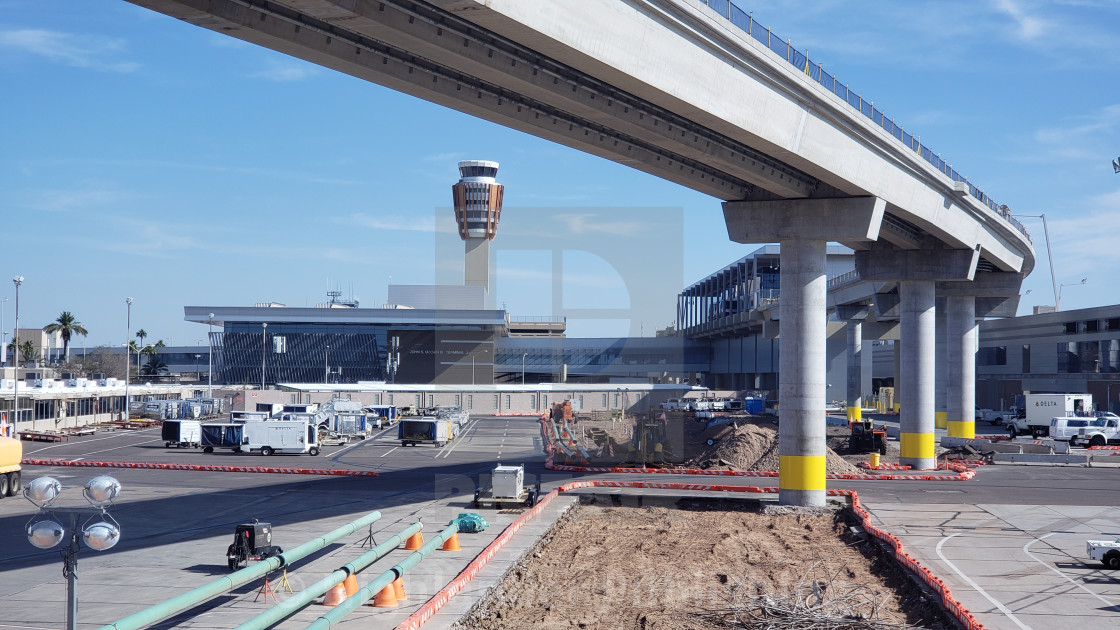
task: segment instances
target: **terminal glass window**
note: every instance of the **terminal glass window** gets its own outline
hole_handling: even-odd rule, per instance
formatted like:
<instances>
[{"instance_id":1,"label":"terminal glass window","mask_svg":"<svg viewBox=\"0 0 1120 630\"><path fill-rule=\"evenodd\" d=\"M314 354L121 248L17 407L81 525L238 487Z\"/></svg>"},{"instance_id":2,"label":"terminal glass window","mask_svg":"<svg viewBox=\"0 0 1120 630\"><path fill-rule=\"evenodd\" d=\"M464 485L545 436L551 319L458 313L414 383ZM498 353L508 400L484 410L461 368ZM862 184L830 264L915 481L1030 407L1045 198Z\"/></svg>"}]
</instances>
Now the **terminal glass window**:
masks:
<instances>
[{"instance_id":1,"label":"terminal glass window","mask_svg":"<svg viewBox=\"0 0 1120 630\"><path fill-rule=\"evenodd\" d=\"M1081 368L1081 372L1089 372L1096 373L1100 371L1099 342L1096 341L1078 342L1078 354L1080 358Z\"/></svg>"},{"instance_id":2,"label":"terminal glass window","mask_svg":"<svg viewBox=\"0 0 1120 630\"><path fill-rule=\"evenodd\" d=\"M1057 373L1076 373L1081 371L1081 365L1080 358L1077 352L1077 342L1057 343Z\"/></svg>"},{"instance_id":3,"label":"terminal glass window","mask_svg":"<svg viewBox=\"0 0 1120 630\"><path fill-rule=\"evenodd\" d=\"M297 398L298 394L292 393L294 394L290 394L290 403L288 404L296 404L297 402Z\"/></svg>"},{"instance_id":4,"label":"terminal glass window","mask_svg":"<svg viewBox=\"0 0 1120 630\"><path fill-rule=\"evenodd\" d=\"M1031 369L1030 354L1030 349L1031 349L1029 344L1024 344L1022 350L1022 373L1030 373Z\"/></svg>"},{"instance_id":5,"label":"terminal glass window","mask_svg":"<svg viewBox=\"0 0 1120 630\"><path fill-rule=\"evenodd\" d=\"M1099 320L1088 320L1084 322L1084 332L1090 333L1091 332L1097 332L1099 329Z\"/></svg>"},{"instance_id":6,"label":"terminal glass window","mask_svg":"<svg viewBox=\"0 0 1120 630\"><path fill-rule=\"evenodd\" d=\"M467 397L467 409L469 410L473 409L473 394L468 394Z\"/></svg>"},{"instance_id":7,"label":"terminal glass window","mask_svg":"<svg viewBox=\"0 0 1120 630\"><path fill-rule=\"evenodd\" d=\"M459 394L455 394L454 397L454 402L455 406L460 407L461 407L461 395Z\"/></svg>"},{"instance_id":8,"label":"terminal glass window","mask_svg":"<svg viewBox=\"0 0 1120 630\"><path fill-rule=\"evenodd\" d=\"M434 407L434 395L429 394L428 397L428 406L429 408Z\"/></svg>"},{"instance_id":9,"label":"terminal glass window","mask_svg":"<svg viewBox=\"0 0 1120 630\"><path fill-rule=\"evenodd\" d=\"M530 408L535 410L537 408L536 401L536 395L531 393L530 398Z\"/></svg>"},{"instance_id":10,"label":"terminal glass window","mask_svg":"<svg viewBox=\"0 0 1120 630\"><path fill-rule=\"evenodd\" d=\"M1120 340L1109 340L1101 342L1101 372L1115 373L1120 371Z\"/></svg>"},{"instance_id":11,"label":"terminal glass window","mask_svg":"<svg viewBox=\"0 0 1120 630\"><path fill-rule=\"evenodd\" d=\"M34 417L36 420L54 418L54 400L39 400L35 402L35 415Z\"/></svg>"},{"instance_id":12,"label":"terminal glass window","mask_svg":"<svg viewBox=\"0 0 1120 630\"><path fill-rule=\"evenodd\" d=\"M506 395L505 405L507 410L511 409L511 395Z\"/></svg>"},{"instance_id":13,"label":"terminal glass window","mask_svg":"<svg viewBox=\"0 0 1120 630\"><path fill-rule=\"evenodd\" d=\"M500 407L499 395L495 395L494 394L492 403L493 405L493 409L497 410L501 408Z\"/></svg>"},{"instance_id":14,"label":"terminal glass window","mask_svg":"<svg viewBox=\"0 0 1120 630\"><path fill-rule=\"evenodd\" d=\"M1106 321L1107 327L1106 325L1107 330L1111 331L1115 331L1120 330L1120 318L1111 318Z\"/></svg>"},{"instance_id":15,"label":"terminal glass window","mask_svg":"<svg viewBox=\"0 0 1120 630\"><path fill-rule=\"evenodd\" d=\"M418 408L422 406L422 395L417 393L414 397L414 405Z\"/></svg>"},{"instance_id":16,"label":"terminal glass window","mask_svg":"<svg viewBox=\"0 0 1120 630\"><path fill-rule=\"evenodd\" d=\"M388 394L388 403L389 405L393 405L394 403L394 395L392 394Z\"/></svg>"},{"instance_id":17,"label":"terminal glass window","mask_svg":"<svg viewBox=\"0 0 1120 630\"><path fill-rule=\"evenodd\" d=\"M1077 322L1065 322L1064 326L1066 334L1077 334Z\"/></svg>"},{"instance_id":18,"label":"terminal glass window","mask_svg":"<svg viewBox=\"0 0 1120 630\"><path fill-rule=\"evenodd\" d=\"M997 347L983 347L978 350L976 357L976 364L979 366L999 366L1006 365L1006 346L999 346Z\"/></svg>"},{"instance_id":19,"label":"terminal glass window","mask_svg":"<svg viewBox=\"0 0 1120 630\"><path fill-rule=\"evenodd\" d=\"M548 400L547 395L542 395L541 400L541 405L544 409L548 407Z\"/></svg>"}]
</instances>

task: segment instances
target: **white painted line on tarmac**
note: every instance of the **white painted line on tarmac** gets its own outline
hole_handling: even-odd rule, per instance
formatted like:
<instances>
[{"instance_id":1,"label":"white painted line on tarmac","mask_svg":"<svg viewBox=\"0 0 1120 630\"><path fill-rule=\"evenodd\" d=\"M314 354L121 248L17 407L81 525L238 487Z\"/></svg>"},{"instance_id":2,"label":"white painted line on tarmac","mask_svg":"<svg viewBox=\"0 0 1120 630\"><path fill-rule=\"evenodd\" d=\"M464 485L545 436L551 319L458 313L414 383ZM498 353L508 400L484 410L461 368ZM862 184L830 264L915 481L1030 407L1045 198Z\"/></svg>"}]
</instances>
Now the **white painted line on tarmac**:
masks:
<instances>
[{"instance_id":1,"label":"white painted line on tarmac","mask_svg":"<svg viewBox=\"0 0 1120 630\"><path fill-rule=\"evenodd\" d=\"M86 455L93 455L93 454L128 448L142 444L153 442L162 442L162 439L153 439L151 440L147 440L143 442L138 442L102 450L96 451L87 452Z\"/></svg>"},{"instance_id":2,"label":"white painted line on tarmac","mask_svg":"<svg viewBox=\"0 0 1120 630\"><path fill-rule=\"evenodd\" d=\"M468 425L460 435L459 439L454 440L439 453L437 453L436 458L442 457L447 458L452 451L463 441L462 438L466 436L466 434L473 430L479 421L476 419Z\"/></svg>"},{"instance_id":3,"label":"white painted line on tarmac","mask_svg":"<svg viewBox=\"0 0 1120 630\"><path fill-rule=\"evenodd\" d=\"M1029 547L1036 542L1043 540L1057 532L1051 532L1039 538L1034 539L1023 546L1024 553L1074 585L1093 596L1108 606L1114 606L1113 602L1110 601L1088 589L1088 588L1067 576L1051 564L1040 559L1029 551Z\"/></svg>"},{"instance_id":4,"label":"white painted line on tarmac","mask_svg":"<svg viewBox=\"0 0 1120 630\"><path fill-rule=\"evenodd\" d=\"M961 535L958 533L954 533L942 539L936 546L936 551L941 560L977 592L984 597L1020 628L1024 630L1033 630L1030 626L1024 624L1007 608L991 596L970 578L961 571L951 562L946 558L942 551L943 545L952 538Z\"/></svg>"},{"instance_id":5,"label":"white painted line on tarmac","mask_svg":"<svg viewBox=\"0 0 1120 630\"><path fill-rule=\"evenodd\" d=\"M115 435L88 439L83 441L83 443L87 443L95 441L99 441L109 439L114 439L122 437L129 437L133 435L141 434L149 430L139 430L137 431L125 431ZM38 453L47 450L54 448L57 448L69 445L69 442L65 443L60 442L48 446L44 446L33 451L25 451L25 455Z\"/></svg>"},{"instance_id":6,"label":"white painted line on tarmac","mask_svg":"<svg viewBox=\"0 0 1120 630\"><path fill-rule=\"evenodd\" d=\"M384 453L385 454L380 455L380 457L384 457L390 453L400 448L399 446L395 446Z\"/></svg>"}]
</instances>

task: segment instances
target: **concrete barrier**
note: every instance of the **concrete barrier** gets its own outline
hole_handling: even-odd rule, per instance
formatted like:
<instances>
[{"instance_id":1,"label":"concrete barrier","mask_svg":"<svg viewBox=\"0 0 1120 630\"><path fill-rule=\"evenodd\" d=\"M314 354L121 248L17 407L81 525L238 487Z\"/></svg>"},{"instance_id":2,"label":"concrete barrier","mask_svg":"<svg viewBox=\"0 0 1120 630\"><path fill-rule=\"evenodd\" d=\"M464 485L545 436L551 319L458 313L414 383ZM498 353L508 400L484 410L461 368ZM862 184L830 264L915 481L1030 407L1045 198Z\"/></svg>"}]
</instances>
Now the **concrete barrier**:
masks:
<instances>
[{"instance_id":1,"label":"concrete barrier","mask_svg":"<svg viewBox=\"0 0 1120 630\"><path fill-rule=\"evenodd\" d=\"M1000 464L1029 464L1052 465L1088 465L1090 457L1085 455L1026 453L995 453L993 457L993 463Z\"/></svg>"}]
</instances>

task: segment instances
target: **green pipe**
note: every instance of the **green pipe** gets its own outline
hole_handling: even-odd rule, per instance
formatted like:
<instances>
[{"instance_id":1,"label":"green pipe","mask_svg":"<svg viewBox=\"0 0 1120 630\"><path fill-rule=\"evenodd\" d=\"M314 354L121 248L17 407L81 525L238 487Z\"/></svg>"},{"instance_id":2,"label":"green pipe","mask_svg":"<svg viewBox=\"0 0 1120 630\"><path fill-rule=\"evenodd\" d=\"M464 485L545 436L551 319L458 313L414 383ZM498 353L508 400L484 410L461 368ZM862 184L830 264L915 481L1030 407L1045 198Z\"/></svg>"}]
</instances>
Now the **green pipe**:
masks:
<instances>
[{"instance_id":1,"label":"green pipe","mask_svg":"<svg viewBox=\"0 0 1120 630\"><path fill-rule=\"evenodd\" d=\"M269 558L153 606L101 627L97 630L136 630L164 619L214 597L232 590L240 586L266 575L270 572L306 556L345 536L349 535L381 518L381 512L374 511L360 518L277 556Z\"/></svg>"},{"instance_id":2,"label":"green pipe","mask_svg":"<svg viewBox=\"0 0 1120 630\"><path fill-rule=\"evenodd\" d=\"M364 587L309 625L305 630L328 630L343 619L348 614L370 600L380 591L417 564L449 538L458 532L458 525L453 521L447 528L395 566L381 574Z\"/></svg>"},{"instance_id":3,"label":"green pipe","mask_svg":"<svg viewBox=\"0 0 1120 630\"><path fill-rule=\"evenodd\" d=\"M394 536L334 572L274 606L263 613L238 626L233 630L259 630L270 627L286 618L353 574L357 573L402 545L408 538L422 529L422 523L416 522Z\"/></svg>"}]
</instances>

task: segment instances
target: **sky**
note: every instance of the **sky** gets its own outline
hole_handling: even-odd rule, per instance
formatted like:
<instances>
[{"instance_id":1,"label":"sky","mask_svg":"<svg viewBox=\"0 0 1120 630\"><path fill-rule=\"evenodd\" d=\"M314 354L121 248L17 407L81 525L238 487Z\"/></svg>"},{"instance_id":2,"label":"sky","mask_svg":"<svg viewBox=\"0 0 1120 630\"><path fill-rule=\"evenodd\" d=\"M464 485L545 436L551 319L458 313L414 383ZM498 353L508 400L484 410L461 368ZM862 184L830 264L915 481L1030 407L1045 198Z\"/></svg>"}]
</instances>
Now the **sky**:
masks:
<instances>
[{"instance_id":1,"label":"sky","mask_svg":"<svg viewBox=\"0 0 1120 630\"><path fill-rule=\"evenodd\" d=\"M728 242L719 200L620 165L484 121L116 0L0 0L0 299L6 332L13 328L15 293L9 278L20 274L20 328L42 327L69 310L90 332L74 345L118 345L139 328L170 345L205 345L206 328L183 320L183 306L316 305L333 289L371 308L386 303L388 285L456 281L463 250L452 231L450 186L458 180L456 162L465 159L497 160L506 201L496 243L494 301L515 316L539 316L581 307L583 317L569 319L569 336L647 335L674 322L678 291L759 247ZM1115 0L740 0L738 4L916 135L980 188L1018 215L1045 215L1064 310L1120 303L1120 176L1111 162L1120 155L1120 86L1116 73L1120 42L1120 3ZM1036 246L1036 268L1023 285L1020 315L1055 302L1042 220L1021 216ZM621 256L656 264L641 283L613 261Z\"/></svg>"}]
</instances>

